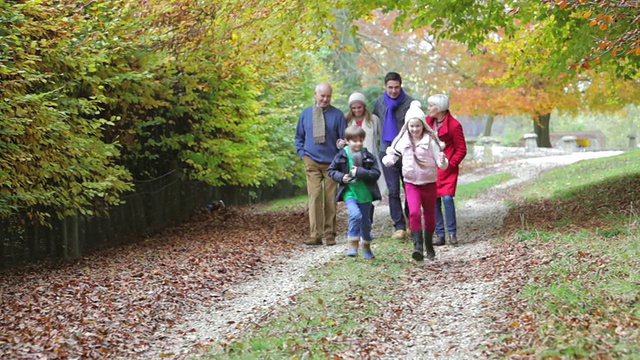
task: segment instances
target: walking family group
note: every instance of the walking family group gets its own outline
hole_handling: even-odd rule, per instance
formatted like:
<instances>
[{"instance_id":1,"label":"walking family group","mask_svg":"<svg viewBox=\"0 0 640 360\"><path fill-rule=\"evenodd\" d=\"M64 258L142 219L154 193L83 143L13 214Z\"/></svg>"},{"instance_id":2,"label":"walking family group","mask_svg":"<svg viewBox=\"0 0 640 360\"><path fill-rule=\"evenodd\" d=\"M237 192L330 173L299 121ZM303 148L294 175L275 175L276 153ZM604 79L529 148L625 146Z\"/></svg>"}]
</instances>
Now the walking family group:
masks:
<instances>
[{"instance_id":1,"label":"walking family group","mask_svg":"<svg viewBox=\"0 0 640 360\"><path fill-rule=\"evenodd\" d=\"M323 245L331 246L336 244L336 202L344 201L349 217L347 236L347 256L356 257L360 251L365 259L374 259L371 244L374 236L371 230L374 211L373 201L382 199L380 185L386 186L394 239L403 239L410 235L413 245L412 258L418 261L435 259L434 246L457 245L458 239L454 198L456 190L460 164L466 155L466 143L462 126L450 113L448 95L436 94L428 97L425 114L421 103L403 91L401 74L390 72L384 78L384 93L375 100L372 112L367 107L366 97L360 92L355 92L349 96L349 110L345 113L331 105L332 87L327 83L317 84L314 93L315 103L301 111L296 128L295 143L297 154L304 164L309 200L309 238L303 242L308 245ZM403 191L405 196L404 204L400 197Z\"/></svg>"}]
</instances>

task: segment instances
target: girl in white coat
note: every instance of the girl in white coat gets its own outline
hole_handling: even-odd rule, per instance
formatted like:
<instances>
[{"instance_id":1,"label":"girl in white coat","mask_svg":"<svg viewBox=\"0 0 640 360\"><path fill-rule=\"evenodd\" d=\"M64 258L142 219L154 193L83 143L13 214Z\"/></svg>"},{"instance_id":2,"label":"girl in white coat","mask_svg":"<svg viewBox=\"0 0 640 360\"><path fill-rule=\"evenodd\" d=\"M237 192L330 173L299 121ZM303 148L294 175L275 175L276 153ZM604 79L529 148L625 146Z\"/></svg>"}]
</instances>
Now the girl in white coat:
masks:
<instances>
[{"instance_id":1,"label":"girl in white coat","mask_svg":"<svg viewBox=\"0 0 640 360\"><path fill-rule=\"evenodd\" d=\"M402 158L402 172L405 184L405 193L409 208L409 225L414 246L412 258L419 261L423 260L423 243L426 248L428 260L432 260L436 257L433 245L433 235L435 228L436 181L439 168L444 169L448 168L448 160L442 151L444 145L431 127L427 125L426 118L419 101L414 100L405 116L405 123L398 135L387 149L382 161L385 166L393 166L398 160Z\"/></svg>"}]
</instances>

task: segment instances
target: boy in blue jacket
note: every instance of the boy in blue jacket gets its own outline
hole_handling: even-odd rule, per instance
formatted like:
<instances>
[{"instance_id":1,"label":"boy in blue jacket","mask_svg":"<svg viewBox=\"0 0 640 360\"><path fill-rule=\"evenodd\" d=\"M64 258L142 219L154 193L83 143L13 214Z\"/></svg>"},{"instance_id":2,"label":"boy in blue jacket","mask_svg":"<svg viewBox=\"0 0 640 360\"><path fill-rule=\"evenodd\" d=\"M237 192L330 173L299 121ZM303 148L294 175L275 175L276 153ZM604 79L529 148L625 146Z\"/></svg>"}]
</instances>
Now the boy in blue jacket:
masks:
<instances>
[{"instance_id":1,"label":"boy in blue jacket","mask_svg":"<svg viewBox=\"0 0 640 360\"><path fill-rule=\"evenodd\" d=\"M373 259L374 255L371 249L371 222L370 213L373 201L382 199L377 181L381 174L375 157L363 146L366 135L365 131L357 126L350 126L345 131L345 137L347 145L335 156L328 169L328 175L338 183L336 200L345 202L349 216L348 233L348 245L347 256L353 257L357 255L359 242L361 244L363 257L367 259Z\"/></svg>"}]
</instances>

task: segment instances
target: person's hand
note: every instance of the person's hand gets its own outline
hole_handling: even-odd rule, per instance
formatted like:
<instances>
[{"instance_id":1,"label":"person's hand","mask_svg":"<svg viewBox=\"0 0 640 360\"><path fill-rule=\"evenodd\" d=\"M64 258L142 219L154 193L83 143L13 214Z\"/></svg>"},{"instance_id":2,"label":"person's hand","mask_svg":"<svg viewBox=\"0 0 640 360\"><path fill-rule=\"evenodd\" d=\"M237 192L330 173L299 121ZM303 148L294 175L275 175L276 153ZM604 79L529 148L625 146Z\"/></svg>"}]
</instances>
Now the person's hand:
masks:
<instances>
[{"instance_id":1,"label":"person's hand","mask_svg":"<svg viewBox=\"0 0 640 360\"><path fill-rule=\"evenodd\" d=\"M440 163L444 163L446 161L446 157L444 153L442 151L440 154Z\"/></svg>"},{"instance_id":2,"label":"person's hand","mask_svg":"<svg viewBox=\"0 0 640 360\"><path fill-rule=\"evenodd\" d=\"M342 182L345 183L346 183L350 182L351 178L350 178L349 174L344 174L343 179L342 177Z\"/></svg>"},{"instance_id":3,"label":"person's hand","mask_svg":"<svg viewBox=\"0 0 640 360\"><path fill-rule=\"evenodd\" d=\"M390 167L394 165L395 163L394 159L392 155L387 154L382 158L382 162L386 167Z\"/></svg>"},{"instance_id":4,"label":"person's hand","mask_svg":"<svg viewBox=\"0 0 640 360\"><path fill-rule=\"evenodd\" d=\"M338 139L336 143L336 145L338 149L342 149L347 143L346 140L342 139Z\"/></svg>"}]
</instances>

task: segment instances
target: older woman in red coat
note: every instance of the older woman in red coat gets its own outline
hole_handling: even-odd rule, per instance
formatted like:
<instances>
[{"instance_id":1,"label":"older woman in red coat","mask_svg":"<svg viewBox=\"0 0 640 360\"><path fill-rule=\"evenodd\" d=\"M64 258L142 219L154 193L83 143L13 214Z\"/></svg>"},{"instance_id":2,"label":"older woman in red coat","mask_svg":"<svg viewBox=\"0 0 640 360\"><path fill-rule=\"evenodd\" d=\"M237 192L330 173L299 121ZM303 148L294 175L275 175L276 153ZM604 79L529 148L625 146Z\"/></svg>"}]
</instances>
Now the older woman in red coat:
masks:
<instances>
[{"instance_id":1,"label":"older woman in red coat","mask_svg":"<svg viewBox=\"0 0 640 360\"><path fill-rule=\"evenodd\" d=\"M449 161L449 167L445 169L438 169L436 211L436 228L435 230L437 237L434 245L445 245L445 219L446 221L446 230L449 236L449 244L456 246L458 242L456 232L457 234L456 214L454 200L457 184L459 172L459 166L467 154L466 142L461 124L452 116L449 110L449 100L447 96L442 94L437 94L428 98L428 116L426 120L429 125L436 131L441 141L445 142L444 152ZM442 207L444 207L444 217L443 219Z\"/></svg>"}]
</instances>

